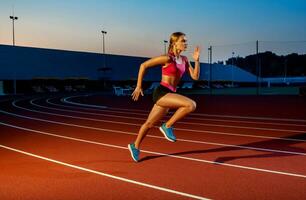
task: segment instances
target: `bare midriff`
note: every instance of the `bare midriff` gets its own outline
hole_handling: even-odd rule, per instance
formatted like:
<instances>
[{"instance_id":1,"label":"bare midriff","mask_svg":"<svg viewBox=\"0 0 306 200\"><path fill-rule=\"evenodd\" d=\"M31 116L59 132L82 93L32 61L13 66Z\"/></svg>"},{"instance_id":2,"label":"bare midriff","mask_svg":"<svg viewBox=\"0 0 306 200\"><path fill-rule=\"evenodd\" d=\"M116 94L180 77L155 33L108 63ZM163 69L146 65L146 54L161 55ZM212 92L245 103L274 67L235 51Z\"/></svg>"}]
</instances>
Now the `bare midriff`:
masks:
<instances>
[{"instance_id":1,"label":"bare midriff","mask_svg":"<svg viewBox=\"0 0 306 200\"><path fill-rule=\"evenodd\" d=\"M168 88L174 92L176 92L176 88L179 81L179 78L172 76L162 75L161 85L162 85Z\"/></svg>"}]
</instances>

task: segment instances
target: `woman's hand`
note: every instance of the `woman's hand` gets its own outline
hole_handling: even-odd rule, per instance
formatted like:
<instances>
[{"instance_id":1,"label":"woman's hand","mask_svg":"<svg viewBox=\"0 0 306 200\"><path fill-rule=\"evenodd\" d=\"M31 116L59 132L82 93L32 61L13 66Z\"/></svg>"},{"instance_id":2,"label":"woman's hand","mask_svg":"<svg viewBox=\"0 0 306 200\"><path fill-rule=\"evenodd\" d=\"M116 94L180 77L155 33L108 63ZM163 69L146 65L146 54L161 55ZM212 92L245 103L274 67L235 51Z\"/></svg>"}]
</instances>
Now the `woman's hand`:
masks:
<instances>
[{"instance_id":1,"label":"woman's hand","mask_svg":"<svg viewBox=\"0 0 306 200\"><path fill-rule=\"evenodd\" d=\"M194 51L193 55L192 56L195 61L199 61L200 54L200 50L199 46L197 46Z\"/></svg>"},{"instance_id":2,"label":"woman's hand","mask_svg":"<svg viewBox=\"0 0 306 200\"><path fill-rule=\"evenodd\" d=\"M136 87L132 94L133 95L131 95L133 100L136 101L138 100L140 93L143 97L144 95L142 89L143 88L137 87Z\"/></svg>"}]
</instances>

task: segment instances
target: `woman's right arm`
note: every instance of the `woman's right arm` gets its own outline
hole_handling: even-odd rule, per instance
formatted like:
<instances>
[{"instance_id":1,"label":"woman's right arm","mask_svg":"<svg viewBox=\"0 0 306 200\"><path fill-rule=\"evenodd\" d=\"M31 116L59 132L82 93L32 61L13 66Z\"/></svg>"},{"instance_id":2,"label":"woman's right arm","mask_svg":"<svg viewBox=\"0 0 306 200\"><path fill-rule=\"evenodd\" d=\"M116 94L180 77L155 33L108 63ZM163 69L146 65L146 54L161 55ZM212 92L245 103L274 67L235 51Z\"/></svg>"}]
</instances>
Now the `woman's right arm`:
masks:
<instances>
[{"instance_id":1,"label":"woman's right arm","mask_svg":"<svg viewBox=\"0 0 306 200\"><path fill-rule=\"evenodd\" d=\"M139 73L138 74L137 85L133 93L132 94L132 99L135 101L137 101L139 97L140 93L143 97L142 85L142 81L147 68L153 67L159 65L163 65L169 62L169 56L165 55L161 56L160 56L152 58L146 61L140 65Z\"/></svg>"}]
</instances>

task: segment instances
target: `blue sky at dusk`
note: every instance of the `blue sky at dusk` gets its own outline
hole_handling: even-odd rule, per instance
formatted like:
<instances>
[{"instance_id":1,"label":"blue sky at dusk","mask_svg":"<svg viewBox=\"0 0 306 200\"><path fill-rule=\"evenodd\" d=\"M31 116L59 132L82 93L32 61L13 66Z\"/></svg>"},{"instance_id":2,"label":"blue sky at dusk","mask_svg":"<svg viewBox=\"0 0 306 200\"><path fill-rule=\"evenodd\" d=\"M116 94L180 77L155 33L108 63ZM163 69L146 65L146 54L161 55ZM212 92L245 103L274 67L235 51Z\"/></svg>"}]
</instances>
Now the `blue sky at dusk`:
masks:
<instances>
[{"instance_id":1,"label":"blue sky at dusk","mask_svg":"<svg viewBox=\"0 0 306 200\"><path fill-rule=\"evenodd\" d=\"M254 44L255 40L266 41L306 41L306 0L217 0L213 1L209 0L89 0L45 0L41 1L35 0L0 0L0 44L12 44L12 24L10 18L14 4L15 15L19 17L15 24L16 36L16 45L92 52L102 52L102 37L101 30L106 30L106 49L108 53L149 57L163 54L163 40L167 39L172 32L182 31L187 34L189 46L188 55L197 44L203 48L203 57L207 57L207 46L212 45L220 46L220 51L227 49L221 45L245 43L247 49L240 52L254 51ZM293 48L301 50L299 45L295 44ZM229 52L236 51L230 45ZM236 50L238 55L240 50Z\"/></svg>"}]
</instances>

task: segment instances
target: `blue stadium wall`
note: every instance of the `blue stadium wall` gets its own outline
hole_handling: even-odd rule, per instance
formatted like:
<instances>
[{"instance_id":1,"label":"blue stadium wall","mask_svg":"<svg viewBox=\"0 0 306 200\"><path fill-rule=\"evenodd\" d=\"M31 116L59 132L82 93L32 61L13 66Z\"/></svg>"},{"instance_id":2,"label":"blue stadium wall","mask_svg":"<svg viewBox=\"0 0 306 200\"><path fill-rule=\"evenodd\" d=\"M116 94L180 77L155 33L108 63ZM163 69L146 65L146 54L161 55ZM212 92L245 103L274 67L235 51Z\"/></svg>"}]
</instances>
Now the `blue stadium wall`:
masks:
<instances>
[{"instance_id":1,"label":"blue stadium wall","mask_svg":"<svg viewBox=\"0 0 306 200\"><path fill-rule=\"evenodd\" d=\"M111 80L117 81L120 80L136 80L137 78L139 67L141 63L149 58L106 54L106 67L111 68L111 71L102 72L97 69L104 67L104 55L97 53L80 52L60 50L25 47L4 45L0 45L0 80L13 80L15 75L17 80L29 80L34 78L43 77L57 78L61 79L73 77L84 77L93 80L104 79L105 77ZM145 78L146 81L159 81L161 76L161 71L159 67L152 68L146 73ZM189 80L188 76L183 79Z\"/></svg>"},{"instance_id":2,"label":"blue stadium wall","mask_svg":"<svg viewBox=\"0 0 306 200\"><path fill-rule=\"evenodd\" d=\"M115 55L107 54L105 57L107 67L111 68L111 71L104 72L97 70L104 66L104 55L97 53L80 52L50 49L24 47L4 45L0 45L0 80L13 80L15 75L17 80L30 80L38 77L63 79L67 78L78 77L87 78L91 80L106 79L117 81L128 80L137 80L139 65L149 58L142 57ZM210 80L210 75L212 76L212 80L221 81L228 81L234 79L234 81L243 82L256 82L256 76L235 66L215 64L211 66L212 71L211 74L209 64L201 63L200 80ZM144 78L145 81L160 81L161 77L161 72L160 67L154 67L148 70ZM183 81L191 81L190 76L183 76Z\"/></svg>"}]
</instances>

